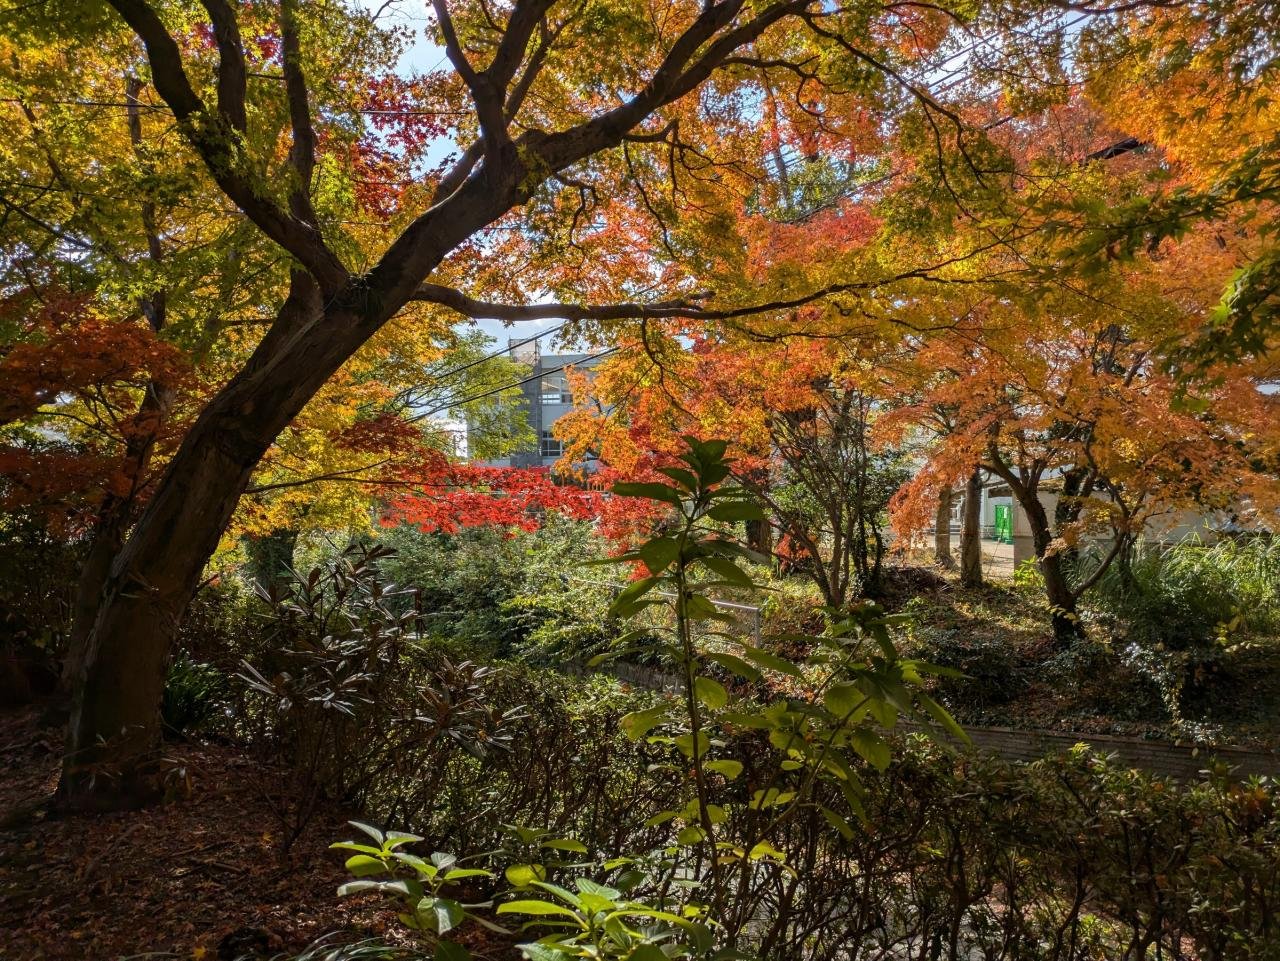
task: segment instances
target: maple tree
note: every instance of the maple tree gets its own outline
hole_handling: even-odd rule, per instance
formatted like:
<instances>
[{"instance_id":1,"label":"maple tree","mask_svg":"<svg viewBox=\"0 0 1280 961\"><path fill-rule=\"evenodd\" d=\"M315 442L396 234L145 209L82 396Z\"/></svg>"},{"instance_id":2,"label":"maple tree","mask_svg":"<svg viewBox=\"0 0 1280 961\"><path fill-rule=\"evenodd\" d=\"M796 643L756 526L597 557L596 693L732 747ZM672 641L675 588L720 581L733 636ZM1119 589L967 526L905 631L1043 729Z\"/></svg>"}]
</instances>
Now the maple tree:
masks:
<instances>
[{"instance_id":1,"label":"maple tree","mask_svg":"<svg viewBox=\"0 0 1280 961\"><path fill-rule=\"evenodd\" d=\"M196 210L226 216L240 241L214 250L249 249L270 263L269 280L247 300L263 326L243 352L219 353L223 376L214 378L112 564L97 609L77 689L61 796L68 805L116 803L142 792L158 732L155 715L170 634L264 455L345 364L413 300L470 314L516 320L541 314L610 318L689 308L695 264L668 259L665 303L625 303L566 309L518 303L541 289L587 301L639 291L633 281L653 271L650 241L663 231L648 215L662 205L691 207L722 190L707 174L707 156L727 179L746 183L759 155L756 119L736 106L734 90L793 92L797 64L830 63L798 72L807 90L831 105L814 135L832 138L866 120L867 107L931 109L896 72L921 56L954 23L943 11L891 7L852 16L796 0L752 6L737 1L672 7L661 19L638 18L628 4L581 5L522 0L498 11L485 4L434 2L434 35L448 54L449 67L407 83L377 79L396 45L368 14L349 9L314 10L291 0L239 6L220 0L160 7L138 0L115 0L71 24L38 6L21 8L13 34L58 77L61 99L110 103L91 88L119 71L72 67L77 52L94 51L144 78L144 149L159 167L175 163L189 183L178 194L211 198ZM621 253L564 269L559 256L565 242L586 251L605 242ZM459 153L434 163L425 147L443 135L459 143ZM163 290L170 312L191 293L166 279L142 292ZM421 126L364 120L403 111L425 117ZM654 183L671 180L676 192L656 205ZM485 231L517 222L526 229L503 236ZM596 202L622 184L621 203ZM85 155L99 148L85 137Z\"/></svg>"},{"instance_id":2,"label":"maple tree","mask_svg":"<svg viewBox=\"0 0 1280 961\"><path fill-rule=\"evenodd\" d=\"M1280 235L1277 231L1276 206L1280 199L1280 110L1275 94L1280 61L1276 56L1274 24L1280 11L1272 1L1242 4L1210 2L1128 13L1114 32L1090 28L1084 35L1085 53L1106 61L1110 69L1093 71L1085 78L1084 95L1107 119L1162 156L1162 179L1149 191L1114 205L1068 204L1051 213L1057 230L1071 238L1071 254L1093 264L1140 257L1166 240L1204 229L1230 241L1241 251L1237 266L1222 280L1217 301L1203 315L1198 329L1172 360L1181 368L1194 368L1220 360L1257 361L1273 354L1280 332Z\"/></svg>"},{"instance_id":3,"label":"maple tree","mask_svg":"<svg viewBox=\"0 0 1280 961\"><path fill-rule=\"evenodd\" d=\"M591 378L576 379L578 408L556 425L567 442L566 460L596 456L608 475L656 477L655 469L673 464L686 437L732 437L735 478L767 507L777 540L771 549L785 569L811 577L827 604L840 608L859 592L875 591L887 546L879 520L891 494L907 475L899 452L882 449L872 441L872 426L883 404L876 393L878 379L868 357L838 341L800 340L781 346L676 329L667 332L667 342L658 350L657 331L650 331L649 352L636 351L598 366ZM756 536L758 549L773 539Z\"/></svg>"},{"instance_id":4,"label":"maple tree","mask_svg":"<svg viewBox=\"0 0 1280 961\"><path fill-rule=\"evenodd\" d=\"M1186 514L1197 516L1219 512L1238 523L1276 526L1279 496L1275 397L1261 390L1257 370L1241 364L1217 364L1192 388L1161 368L1160 353L1173 323L1193 331L1200 315L1161 295L1158 278L1130 278L1108 293L1098 288L1040 297L1034 308L985 297L970 301L954 334L921 344L912 366L904 371L911 400L884 418L887 430L923 423L939 436L926 465L899 493L894 506L896 527L905 535L932 522L938 490L982 468L1006 483L1027 522L1060 639L1078 634L1077 602L1116 559L1123 561L1138 536ZM1159 266L1172 273L1205 267L1204 250L1192 243L1186 251L1171 251ZM1100 537L1105 544L1100 561L1077 565L1077 547ZM1207 290L1222 274L1201 273L1198 286ZM1051 513L1041 495L1052 487L1058 499ZM1113 307L1123 297L1123 312Z\"/></svg>"}]
</instances>

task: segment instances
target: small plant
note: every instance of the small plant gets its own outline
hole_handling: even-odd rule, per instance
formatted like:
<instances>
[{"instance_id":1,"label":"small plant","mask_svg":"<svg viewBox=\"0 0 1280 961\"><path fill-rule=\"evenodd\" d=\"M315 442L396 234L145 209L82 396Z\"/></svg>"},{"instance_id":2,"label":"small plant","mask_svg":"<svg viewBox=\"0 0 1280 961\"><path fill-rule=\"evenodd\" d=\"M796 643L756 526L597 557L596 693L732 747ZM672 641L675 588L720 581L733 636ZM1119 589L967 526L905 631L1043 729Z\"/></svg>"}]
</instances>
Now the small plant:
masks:
<instances>
[{"instance_id":1,"label":"small plant","mask_svg":"<svg viewBox=\"0 0 1280 961\"><path fill-rule=\"evenodd\" d=\"M212 665L193 660L181 652L172 662L167 673L161 707L161 718L167 733L177 736L183 736L198 732L209 724L223 709L229 692L226 675Z\"/></svg>"},{"instance_id":2,"label":"small plant","mask_svg":"<svg viewBox=\"0 0 1280 961\"><path fill-rule=\"evenodd\" d=\"M1013 575L1013 583L1016 588L1025 592L1038 594L1044 590L1044 578L1037 561L1033 558L1026 558L1016 566Z\"/></svg>"},{"instance_id":3,"label":"small plant","mask_svg":"<svg viewBox=\"0 0 1280 961\"><path fill-rule=\"evenodd\" d=\"M483 869L458 867L458 858L451 854L436 852L425 859L401 849L424 840L416 835L392 831L385 833L367 824L351 821L351 825L368 836L373 844L352 841L336 842L330 848L353 852L344 865L356 879L341 886L337 894L344 896L375 891L398 900L402 909L398 915L402 923L420 934L433 950L432 961L465 961L472 956L464 947L444 937L470 918L498 931L502 929L478 917L472 909L489 905L464 904L451 895L458 882L475 878L492 878L492 873Z\"/></svg>"},{"instance_id":4,"label":"small plant","mask_svg":"<svg viewBox=\"0 0 1280 961\"><path fill-rule=\"evenodd\" d=\"M510 901L498 906L498 914L524 915L533 918L522 926L527 930L552 929L535 942L519 945L529 961L566 961L575 957L600 961L670 961L697 958L726 959L745 956L729 951L714 951L712 930L706 925L628 898L619 890L580 877L574 881L576 892L542 881L534 881L530 887L551 896Z\"/></svg>"}]
</instances>

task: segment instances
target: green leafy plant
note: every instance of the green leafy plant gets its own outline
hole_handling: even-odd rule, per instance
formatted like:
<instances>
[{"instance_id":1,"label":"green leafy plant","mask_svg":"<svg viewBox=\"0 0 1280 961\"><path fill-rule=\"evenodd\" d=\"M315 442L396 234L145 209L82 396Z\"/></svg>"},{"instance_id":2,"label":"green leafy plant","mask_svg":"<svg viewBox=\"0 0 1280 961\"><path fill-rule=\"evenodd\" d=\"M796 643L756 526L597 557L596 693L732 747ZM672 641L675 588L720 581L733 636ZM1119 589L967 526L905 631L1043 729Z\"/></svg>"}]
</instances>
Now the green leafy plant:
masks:
<instances>
[{"instance_id":1,"label":"green leafy plant","mask_svg":"<svg viewBox=\"0 0 1280 961\"><path fill-rule=\"evenodd\" d=\"M657 649L677 668L683 683L680 698L625 715L621 725L630 739L668 746L677 758L672 764L692 785L692 795L682 807L669 809L649 820L675 828L674 847L688 855L683 870L707 886L709 915L740 931L750 912L748 892L765 875L793 870L777 841L785 825L804 809L818 806L829 825L841 835L851 835L864 813L859 765L885 770L891 751L882 731L893 728L901 714L916 717L929 729L964 738L954 720L920 688L924 673L954 673L925 662L898 657L889 630L901 621L868 602L847 612L827 611L830 627L820 635L784 635L773 640L809 652L801 663L745 641L731 630L732 618L717 608L712 592L719 588L751 589L756 586L742 565L754 556L731 537L729 526L765 516L750 494L731 480L733 461L726 457L727 443L687 438L681 465L658 469L673 482L616 484L614 495L647 498L670 507L670 517L660 532L611 562L642 565L640 575L614 600L613 613L628 619L654 606L667 608L672 624L658 631ZM771 751L769 764L755 764L748 787L736 785L749 760L757 762L761 739ZM818 785L834 785L843 801L843 811L818 800ZM763 703L746 694L764 692Z\"/></svg>"},{"instance_id":2,"label":"green leafy plant","mask_svg":"<svg viewBox=\"0 0 1280 961\"><path fill-rule=\"evenodd\" d=\"M535 882L548 880L549 872L566 867L584 867L580 860L589 854L588 847L574 838L558 836L555 832L546 829L507 824L503 826L510 836L512 844L503 853L515 858L515 862L505 868L504 873L507 881L515 888L526 888Z\"/></svg>"},{"instance_id":3,"label":"green leafy plant","mask_svg":"<svg viewBox=\"0 0 1280 961\"><path fill-rule=\"evenodd\" d=\"M162 723L169 734L181 736L197 732L210 723L224 708L229 692L229 688L226 675L213 665L193 660L181 652L168 667L161 708Z\"/></svg>"},{"instance_id":4,"label":"green leafy plant","mask_svg":"<svg viewBox=\"0 0 1280 961\"><path fill-rule=\"evenodd\" d=\"M565 961L570 958L585 958L600 961L671 961L675 959L702 958L726 959L745 956L735 952L713 949L713 936L709 926L626 897L621 890L581 878L574 881L576 892L547 882L533 881L531 887L544 896L510 901L498 906L498 913L531 917L522 928L537 930L552 929L535 942L520 945L529 961Z\"/></svg>"},{"instance_id":5,"label":"green leafy plant","mask_svg":"<svg viewBox=\"0 0 1280 961\"><path fill-rule=\"evenodd\" d=\"M339 896L377 892L399 901L402 909L398 915L401 922L425 938L433 950L432 961L465 961L472 956L465 948L445 936L470 919L498 931L504 930L476 915L473 909L489 905L464 904L453 894L458 882L479 878L492 878L492 873L484 869L460 867L456 855L436 852L426 859L401 849L424 840L419 836L395 831L383 832L365 823L350 821L351 825L367 835L372 843L345 841L332 844L330 848L353 852L344 865L356 879L340 886Z\"/></svg>"}]
</instances>

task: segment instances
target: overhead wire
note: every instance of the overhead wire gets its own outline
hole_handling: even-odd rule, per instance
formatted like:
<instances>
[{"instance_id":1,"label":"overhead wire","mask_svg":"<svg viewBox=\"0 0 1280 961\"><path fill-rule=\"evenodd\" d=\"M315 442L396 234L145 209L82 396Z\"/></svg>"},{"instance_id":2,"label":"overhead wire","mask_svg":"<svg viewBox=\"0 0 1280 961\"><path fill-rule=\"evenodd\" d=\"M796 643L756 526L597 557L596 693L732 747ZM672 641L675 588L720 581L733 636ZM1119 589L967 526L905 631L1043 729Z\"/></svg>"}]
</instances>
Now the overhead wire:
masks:
<instances>
[{"instance_id":1,"label":"overhead wire","mask_svg":"<svg viewBox=\"0 0 1280 961\"><path fill-rule=\"evenodd\" d=\"M556 367L539 371L522 379L505 384L429 409L408 419L408 423L415 423L435 415L541 379L547 375L559 372L576 365L600 359L621 351L620 347L615 346L583 357L576 361L571 361Z\"/></svg>"}]
</instances>

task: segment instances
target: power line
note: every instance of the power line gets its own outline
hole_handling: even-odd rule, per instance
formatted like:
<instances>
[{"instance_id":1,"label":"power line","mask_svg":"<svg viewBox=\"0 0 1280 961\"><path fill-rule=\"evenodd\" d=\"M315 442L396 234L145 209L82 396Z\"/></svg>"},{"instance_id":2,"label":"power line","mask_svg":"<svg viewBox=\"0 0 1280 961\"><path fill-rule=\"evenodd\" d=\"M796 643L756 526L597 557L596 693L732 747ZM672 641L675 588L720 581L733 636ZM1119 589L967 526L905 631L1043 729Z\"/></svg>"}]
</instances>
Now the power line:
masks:
<instances>
[{"instance_id":1,"label":"power line","mask_svg":"<svg viewBox=\"0 0 1280 961\"><path fill-rule=\"evenodd\" d=\"M507 347L495 351L482 357L444 372L437 377L438 380L449 378L483 363L496 358L515 349L536 341L550 334L556 333L564 328L566 324L562 323L518 341L508 343Z\"/></svg>"},{"instance_id":2,"label":"power line","mask_svg":"<svg viewBox=\"0 0 1280 961\"><path fill-rule=\"evenodd\" d=\"M409 419L408 423L415 423L435 415L455 408L540 379L549 374L557 373L571 366L597 360L618 352L622 349L616 346L584 357L577 361L566 363L558 367L542 370L525 378L484 391L428 410Z\"/></svg>"},{"instance_id":3,"label":"power line","mask_svg":"<svg viewBox=\"0 0 1280 961\"><path fill-rule=\"evenodd\" d=\"M434 376L433 382L441 382L482 364L497 358L517 348L533 342L563 329L566 324L562 323L518 341L508 343L507 347L498 349L471 361L460 365ZM407 399L424 385L416 384L403 390L398 393L392 403L396 403Z\"/></svg>"}]
</instances>

